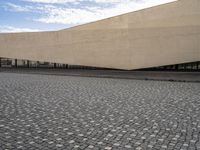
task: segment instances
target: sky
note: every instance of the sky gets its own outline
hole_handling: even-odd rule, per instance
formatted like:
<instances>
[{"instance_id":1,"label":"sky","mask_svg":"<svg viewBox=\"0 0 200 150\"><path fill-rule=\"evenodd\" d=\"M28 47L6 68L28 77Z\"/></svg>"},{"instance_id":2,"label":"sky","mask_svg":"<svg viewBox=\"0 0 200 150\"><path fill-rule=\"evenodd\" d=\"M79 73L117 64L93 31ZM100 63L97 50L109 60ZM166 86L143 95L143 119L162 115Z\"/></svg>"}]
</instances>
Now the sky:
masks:
<instances>
[{"instance_id":1,"label":"sky","mask_svg":"<svg viewBox=\"0 0 200 150\"><path fill-rule=\"evenodd\" d=\"M64 29L78 25L103 19L122 14L154 6L170 2L176 0L0 0L0 33L19 32L27 32L48 31Z\"/></svg>"}]
</instances>

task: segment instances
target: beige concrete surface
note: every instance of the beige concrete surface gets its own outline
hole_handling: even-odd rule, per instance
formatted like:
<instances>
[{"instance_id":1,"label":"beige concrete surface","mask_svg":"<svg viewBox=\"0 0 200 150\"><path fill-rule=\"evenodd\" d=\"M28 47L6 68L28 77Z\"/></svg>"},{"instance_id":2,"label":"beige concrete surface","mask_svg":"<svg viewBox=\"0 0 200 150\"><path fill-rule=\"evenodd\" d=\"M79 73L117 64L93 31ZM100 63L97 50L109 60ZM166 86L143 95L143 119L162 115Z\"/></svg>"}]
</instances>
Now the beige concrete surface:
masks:
<instances>
[{"instance_id":1,"label":"beige concrete surface","mask_svg":"<svg viewBox=\"0 0 200 150\"><path fill-rule=\"evenodd\" d=\"M200 61L200 0L179 0L174 2L158 6L137 11L91 23L63 30L51 32L21 33L0 34L0 57L24 59L39 61L44 61L69 64L88 66L123 69L129 70L133 69L153 67L167 65L190 62Z\"/></svg>"}]
</instances>

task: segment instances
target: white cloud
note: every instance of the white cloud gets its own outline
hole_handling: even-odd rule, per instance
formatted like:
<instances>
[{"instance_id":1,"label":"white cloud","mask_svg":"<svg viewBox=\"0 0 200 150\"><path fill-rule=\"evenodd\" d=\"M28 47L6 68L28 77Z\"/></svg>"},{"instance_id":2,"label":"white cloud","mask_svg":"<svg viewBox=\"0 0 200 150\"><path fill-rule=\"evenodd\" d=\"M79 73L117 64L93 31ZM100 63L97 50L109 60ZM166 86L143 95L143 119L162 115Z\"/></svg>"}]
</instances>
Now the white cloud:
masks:
<instances>
[{"instance_id":1,"label":"white cloud","mask_svg":"<svg viewBox=\"0 0 200 150\"><path fill-rule=\"evenodd\" d=\"M79 0L22 0L28 2L42 3L55 4L59 4L71 2L75 2Z\"/></svg>"},{"instance_id":2,"label":"white cloud","mask_svg":"<svg viewBox=\"0 0 200 150\"><path fill-rule=\"evenodd\" d=\"M132 1L139 1L137 0L24 0L22 1L37 3L41 3L54 4L58 4L69 3L73 2L74 4L74 2L78 3L83 2L88 2L103 3L119 3L123 2L124 3Z\"/></svg>"},{"instance_id":3,"label":"white cloud","mask_svg":"<svg viewBox=\"0 0 200 150\"><path fill-rule=\"evenodd\" d=\"M44 23L51 23L70 24L74 24L74 25L86 23L106 18L137 10L161 4L172 1L175 1L173 0L144 0L143 2L139 3L135 1L125 0L126 2L119 0L110 0L113 1L118 1L118 3L107 8L97 7L86 7L85 9L77 8L65 8L51 5L45 6L41 9L44 10L44 15L34 20ZM101 0L97 0L95 1L99 1ZM102 0L103 3L104 0Z\"/></svg>"},{"instance_id":4,"label":"white cloud","mask_svg":"<svg viewBox=\"0 0 200 150\"><path fill-rule=\"evenodd\" d=\"M8 33L23 32L37 32L41 30L38 29L25 28L21 28L10 26L0 26L0 33Z\"/></svg>"},{"instance_id":5,"label":"white cloud","mask_svg":"<svg viewBox=\"0 0 200 150\"><path fill-rule=\"evenodd\" d=\"M24 1L33 2L37 4L31 5L32 4L27 4L23 6L10 3L8 3L8 7L13 11L20 12L24 11L25 12L29 11L31 12L38 13L37 17L32 18L31 20L43 23L48 23L65 24L69 26L72 26L81 24L95 21L103 19L122 14L130 12L157 5L169 2L175 1L177 0L22 0ZM62 3L71 3L69 4L79 3L76 7L68 5L61 5L61 2ZM92 5L84 6L89 3L87 2L95 2L96 4L92 3ZM107 4L106 7L101 3L106 4ZM60 5L56 5L56 4L60 4Z\"/></svg>"},{"instance_id":6,"label":"white cloud","mask_svg":"<svg viewBox=\"0 0 200 150\"><path fill-rule=\"evenodd\" d=\"M5 9L8 9L12 11L19 12L26 12L31 11L32 7L30 6L22 6L11 3L7 3L5 7L4 5Z\"/></svg>"}]
</instances>

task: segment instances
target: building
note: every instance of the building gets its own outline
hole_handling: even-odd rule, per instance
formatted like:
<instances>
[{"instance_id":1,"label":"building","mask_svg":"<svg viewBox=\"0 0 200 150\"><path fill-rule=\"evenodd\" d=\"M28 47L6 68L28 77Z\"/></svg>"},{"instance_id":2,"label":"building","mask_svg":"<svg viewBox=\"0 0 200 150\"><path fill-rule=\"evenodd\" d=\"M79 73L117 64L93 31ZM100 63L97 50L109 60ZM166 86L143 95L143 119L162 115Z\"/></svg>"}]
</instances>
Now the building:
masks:
<instances>
[{"instance_id":1,"label":"building","mask_svg":"<svg viewBox=\"0 0 200 150\"><path fill-rule=\"evenodd\" d=\"M170 66L177 67L177 64L183 64L187 63L194 64L196 69L200 68L199 62L200 60L200 0L179 0L174 2L137 11L91 23L86 24L59 31L47 32L23 33L18 33L0 34L0 57L6 58L26 60L29 67L29 61L42 62L48 62L52 63L77 65L86 66L108 68L129 70L155 67Z\"/></svg>"}]
</instances>

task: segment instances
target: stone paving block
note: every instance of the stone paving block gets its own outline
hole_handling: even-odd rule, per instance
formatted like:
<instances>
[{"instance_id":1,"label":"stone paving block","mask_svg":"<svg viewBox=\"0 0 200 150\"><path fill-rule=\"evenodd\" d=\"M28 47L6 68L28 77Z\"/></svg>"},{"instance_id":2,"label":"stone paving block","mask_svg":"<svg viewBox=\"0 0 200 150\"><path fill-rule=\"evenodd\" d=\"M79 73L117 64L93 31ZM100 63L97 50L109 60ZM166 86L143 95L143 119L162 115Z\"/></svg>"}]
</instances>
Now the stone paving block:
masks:
<instances>
[{"instance_id":1,"label":"stone paving block","mask_svg":"<svg viewBox=\"0 0 200 150\"><path fill-rule=\"evenodd\" d=\"M178 150L182 149L193 150L200 149L199 139L200 125L200 83L194 83L150 81L125 80L121 79L91 78L43 75L31 75L0 73L0 150L8 149L15 150L17 149L44 150L54 149L59 150L105 150L144 150Z\"/></svg>"}]
</instances>

